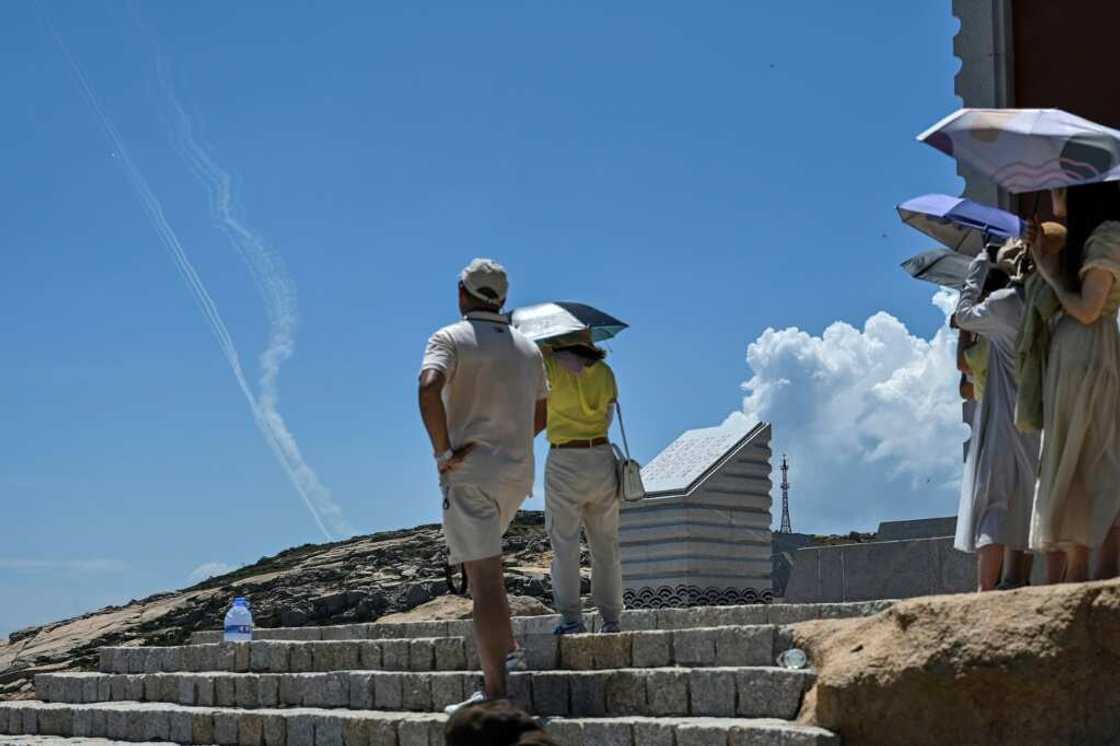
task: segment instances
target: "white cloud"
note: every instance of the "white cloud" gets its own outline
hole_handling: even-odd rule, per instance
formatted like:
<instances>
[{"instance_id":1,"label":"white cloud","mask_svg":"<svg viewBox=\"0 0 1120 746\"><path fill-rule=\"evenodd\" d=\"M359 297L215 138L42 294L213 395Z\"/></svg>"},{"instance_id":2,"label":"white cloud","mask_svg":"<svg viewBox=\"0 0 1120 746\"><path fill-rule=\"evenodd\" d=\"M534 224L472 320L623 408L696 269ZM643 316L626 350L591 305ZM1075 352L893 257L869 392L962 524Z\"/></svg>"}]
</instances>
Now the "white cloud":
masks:
<instances>
[{"instance_id":1,"label":"white cloud","mask_svg":"<svg viewBox=\"0 0 1120 746\"><path fill-rule=\"evenodd\" d=\"M962 421L955 362L955 334L945 324L929 341L914 335L897 319L881 311L868 319L861 330L842 322L833 323L818 338L796 328L768 329L748 347L747 359L754 376L742 385L747 393L742 412L731 415L773 423L775 462L783 451L791 456L791 517L795 531L842 532L873 529L881 519L954 515L962 466L962 444L969 434ZM938 292L932 302L946 313L950 312L956 300L950 292ZM780 515L780 503L775 500L775 522Z\"/></svg>"},{"instance_id":2,"label":"white cloud","mask_svg":"<svg viewBox=\"0 0 1120 746\"><path fill-rule=\"evenodd\" d=\"M119 560L99 558L64 560L52 560L32 558L0 558L0 570L28 571L69 572L93 574L113 574L125 572L130 567L126 562Z\"/></svg>"},{"instance_id":3,"label":"white cloud","mask_svg":"<svg viewBox=\"0 0 1120 746\"><path fill-rule=\"evenodd\" d=\"M237 566L221 562L215 561L201 564L192 570L188 578L190 584L196 584L213 577L223 575L231 572L237 569Z\"/></svg>"}]
</instances>

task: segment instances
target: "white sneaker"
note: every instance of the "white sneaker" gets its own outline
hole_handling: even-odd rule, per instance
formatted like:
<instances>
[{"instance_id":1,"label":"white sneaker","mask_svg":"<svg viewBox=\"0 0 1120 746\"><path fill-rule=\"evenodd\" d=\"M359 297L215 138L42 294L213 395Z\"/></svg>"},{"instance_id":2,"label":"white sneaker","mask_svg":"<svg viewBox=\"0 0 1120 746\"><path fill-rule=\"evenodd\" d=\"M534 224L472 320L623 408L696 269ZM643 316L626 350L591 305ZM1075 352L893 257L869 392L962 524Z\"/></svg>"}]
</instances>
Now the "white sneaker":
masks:
<instances>
[{"instance_id":1,"label":"white sneaker","mask_svg":"<svg viewBox=\"0 0 1120 746\"><path fill-rule=\"evenodd\" d=\"M483 691L476 691L466 700L460 703L450 705L444 708L445 714L452 715L462 708L482 703L487 701L487 697Z\"/></svg>"},{"instance_id":2,"label":"white sneaker","mask_svg":"<svg viewBox=\"0 0 1120 746\"><path fill-rule=\"evenodd\" d=\"M521 672L529 670L525 658L524 650L518 644L513 651L508 654L505 659L505 665L507 673Z\"/></svg>"}]
</instances>

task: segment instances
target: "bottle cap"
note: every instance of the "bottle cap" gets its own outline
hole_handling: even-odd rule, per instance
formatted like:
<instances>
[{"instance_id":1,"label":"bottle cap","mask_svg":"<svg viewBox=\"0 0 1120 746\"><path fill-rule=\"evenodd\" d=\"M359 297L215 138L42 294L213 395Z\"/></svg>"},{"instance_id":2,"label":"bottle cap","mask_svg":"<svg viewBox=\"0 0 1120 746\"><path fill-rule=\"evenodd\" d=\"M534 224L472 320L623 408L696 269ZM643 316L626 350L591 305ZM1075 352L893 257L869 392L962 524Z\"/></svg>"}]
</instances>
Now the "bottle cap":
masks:
<instances>
[{"instance_id":1,"label":"bottle cap","mask_svg":"<svg viewBox=\"0 0 1120 746\"><path fill-rule=\"evenodd\" d=\"M248 599L245 597L235 597L233 602L234 606L248 606Z\"/></svg>"}]
</instances>

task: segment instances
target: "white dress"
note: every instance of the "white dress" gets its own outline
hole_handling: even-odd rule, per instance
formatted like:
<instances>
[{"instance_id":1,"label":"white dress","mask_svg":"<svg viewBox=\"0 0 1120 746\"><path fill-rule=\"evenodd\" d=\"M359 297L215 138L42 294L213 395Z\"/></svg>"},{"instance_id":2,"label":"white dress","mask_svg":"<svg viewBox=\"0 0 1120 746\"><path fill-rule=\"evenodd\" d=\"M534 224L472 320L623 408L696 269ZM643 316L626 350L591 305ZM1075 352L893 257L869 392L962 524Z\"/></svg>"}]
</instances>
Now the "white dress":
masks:
<instances>
[{"instance_id":1,"label":"white dress","mask_svg":"<svg viewBox=\"0 0 1120 746\"><path fill-rule=\"evenodd\" d=\"M955 543L957 549L968 552L989 544L1002 544L1014 549L1027 549L1031 514L1040 449L1039 433L1022 433L1015 426L1014 415L1017 396L1016 371L1016 342L1024 311L1024 303L1020 292L1013 287L995 291L981 302L980 298L990 265L983 257L973 261L956 310L956 320L959 327L984 337L989 343L987 378L983 397L976 408L971 439L962 482Z\"/></svg>"}]
</instances>

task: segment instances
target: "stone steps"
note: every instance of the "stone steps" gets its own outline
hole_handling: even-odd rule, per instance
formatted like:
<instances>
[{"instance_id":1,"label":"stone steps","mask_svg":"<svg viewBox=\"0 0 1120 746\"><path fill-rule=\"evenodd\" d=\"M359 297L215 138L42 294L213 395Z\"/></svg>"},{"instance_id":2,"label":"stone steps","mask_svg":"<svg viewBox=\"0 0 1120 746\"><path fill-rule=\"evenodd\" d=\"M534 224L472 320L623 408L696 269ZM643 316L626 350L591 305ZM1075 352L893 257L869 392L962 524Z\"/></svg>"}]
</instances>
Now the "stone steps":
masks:
<instances>
[{"instance_id":1,"label":"stone steps","mask_svg":"<svg viewBox=\"0 0 1120 746\"><path fill-rule=\"evenodd\" d=\"M71 738L60 736L8 736L0 735L0 746L121 746L126 743L130 746L166 746L166 742L131 742L98 738Z\"/></svg>"},{"instance_id":2,"label":"stone steps","mask_svg":"<svg viewBox=\"0 0 1120 746\"><path fill-rule=\"evenodd\" d=\"M345 671L324 673L255 674L251 673L95 674L39 674L34 681L39 698L47 702L75 704L121 701L137 701L252 710L285 707L340 708L387 711L439 712L481 688L482 677L480 672L389 672ZM606 716L685 716L794 718L804 693L815 680L811 672L769 667L686 667L514 673L508 680L510 700L539 716L601 717Z\"/></svg>"},{"instance_id":3,"label":"stone steps","mask_svg":"<svg viewBox=\"0 0 1120 746\"><path fill-rule=\"evenodd\" d=\"M9 741L15 743L58 745L60 738L144 743L159 741L226 746L443 746L446 716L439 714L394 713L303 708L255 711L147 703L57 704L18 701L0 703L0 740L7 734L54 737L47 741ZM545 727L564 746L840 746L839 738L825 730L775 719L633 716L588 718L546 718Z\"/></svg>"},{"instance_id":4,"label":"stone steps","mask_svg":"<svg viewBox=\"0 0 1120 746\"><path fill-rule=\"evenodd\" d=\"M448 671L477 670L480 666L473 636L429 638L319 641L255 640L249 643L221 643L159 648L113 647L100 650L100 672L122 674L225 671L243 673L307 673L345 670L392 671ZM763 666L772 664L778 654L788 647L787 637L777 625L685 628L585 635L521 634L521 641L529 668L536 670L579 670L681 666Z\"/></svg>"},{"instance_id":5,"label":"stone steps","mask_svg":"<svg viewBox=\"0 0 1120 746\"><path fill-rule=\"evenodd\" d=\"M624 631L659 630L704 627L762 625L786 625L814 619L841 618L871 615L890 607L894 600L847 603L795 604L757 604L738 606L715 606L680 609L641 609L624 611L621 624ZM466 620L432 622L370 623L316 627L282 628L259 628L254 631L254 639L300 641L434 638L471 636L471 622ZM561 619L555 615L532 617L514 617L514 633L518 636L549 633ZM190 642L194 644L218 643L223 639L220 631L193 632ZM599 627L597 614L585 614L585 623L592 632Z\"/></svg>"}]
</instances>

